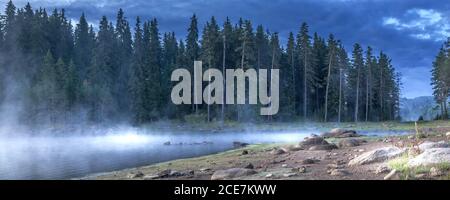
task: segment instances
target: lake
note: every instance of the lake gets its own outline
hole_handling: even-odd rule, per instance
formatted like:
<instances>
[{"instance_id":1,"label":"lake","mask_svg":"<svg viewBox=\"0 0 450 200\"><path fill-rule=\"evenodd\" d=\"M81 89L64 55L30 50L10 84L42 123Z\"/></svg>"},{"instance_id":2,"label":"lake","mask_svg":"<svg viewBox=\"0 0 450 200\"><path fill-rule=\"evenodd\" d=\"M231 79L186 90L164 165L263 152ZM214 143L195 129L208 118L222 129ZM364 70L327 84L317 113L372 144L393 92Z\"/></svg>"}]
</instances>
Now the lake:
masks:
<instances>
[{"instance_id":1,"label":"lake","mask_svg":"<svg viewBox=\"0 0 450 200\"><path fill-rule=\"evenodd\" d=\"M136 129L114 131L104 135L59 137L47 136L8 136L0 136L0 179L67 179L81 177L91 174L142 166L177 159L194 157L222 152L233 148L233 142L238 141L252 144L265 143L277 143L298 142L312 133L318 133L313 131L302 132L300 131L280 132L204 133L187 132L181 133L155 132L148 132L142 133ZM380 132L366 132L362 134L374 135L397 134L404 134L399 132L392 133ZM164 144L170 141L170 145Z\"/></svg>"}]
</instances>

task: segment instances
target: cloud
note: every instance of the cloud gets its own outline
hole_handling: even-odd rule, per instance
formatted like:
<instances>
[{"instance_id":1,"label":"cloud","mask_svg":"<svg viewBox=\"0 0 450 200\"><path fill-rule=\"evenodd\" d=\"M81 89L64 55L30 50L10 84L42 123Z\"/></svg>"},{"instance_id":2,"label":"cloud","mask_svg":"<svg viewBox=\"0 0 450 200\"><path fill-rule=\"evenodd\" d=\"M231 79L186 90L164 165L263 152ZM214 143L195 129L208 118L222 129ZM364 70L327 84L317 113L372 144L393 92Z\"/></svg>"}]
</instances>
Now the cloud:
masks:
<instances>
[{"instance_id":1,"label":"cloud","mask_svg":"<svg viewBox=\"0 0 450 200\"><path fill-rule=\"evenodd\" d=\"M450 17L446 16L442 13L432 9L411 9L406 12L401 18L401 19L393 17L387 17L383 18L383 25L394 28L399 31L409 32L409 36L416 38L416 39L427 40L443 41L450 37L450 27L448 23L450 21Z\"/></svg>"}]
</instances>

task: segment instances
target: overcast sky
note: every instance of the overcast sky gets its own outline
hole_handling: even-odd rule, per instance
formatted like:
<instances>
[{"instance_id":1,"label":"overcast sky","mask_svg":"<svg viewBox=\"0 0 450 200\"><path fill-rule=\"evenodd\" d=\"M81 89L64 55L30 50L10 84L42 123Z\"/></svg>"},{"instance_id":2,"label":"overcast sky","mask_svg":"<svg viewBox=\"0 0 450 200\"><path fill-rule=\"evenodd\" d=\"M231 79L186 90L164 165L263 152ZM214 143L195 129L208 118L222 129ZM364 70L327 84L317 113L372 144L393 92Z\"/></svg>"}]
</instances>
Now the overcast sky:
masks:
<instances>
[{"instance_id":1,"label":"overcast sky","mask_svg":"<svg viewBox=\"0 0 450 200\"><path fill-rule=\"evenodd\" d=\"M349 53L353 43L358 42L364 46L371 45L376 51L383 50L391 57L394 65L403 75L403 85L402 96L410 98L421 96L429 96L433 93L430 86L431 64L440 47L446 38L450 36L450 1L446 0L191 0L50 0L14 0L15 6L22 7L26 2L30 2L35 9L39 7L52 8L65 8L67 15L75 20L79 18L81 12L85 12L90 23L97 24L103 14L114 20L118 8L123 8L127 17L133 25L136 16L140 16L145 19L156 17L159 21L161 31L175 31L178 37L184 37L189 23L189 17L195 12L199 18L201 26L213 15L221 22L228 16L235 22L241 17L251 20L254 25L262 24L272 31L279 32L284 41L289 31L298 32L301 22L307 22L312 32L317 32L324 37L333 32L345 45ZM8 0L0 0L4 6Z\"/></svg>"}]
</instances>

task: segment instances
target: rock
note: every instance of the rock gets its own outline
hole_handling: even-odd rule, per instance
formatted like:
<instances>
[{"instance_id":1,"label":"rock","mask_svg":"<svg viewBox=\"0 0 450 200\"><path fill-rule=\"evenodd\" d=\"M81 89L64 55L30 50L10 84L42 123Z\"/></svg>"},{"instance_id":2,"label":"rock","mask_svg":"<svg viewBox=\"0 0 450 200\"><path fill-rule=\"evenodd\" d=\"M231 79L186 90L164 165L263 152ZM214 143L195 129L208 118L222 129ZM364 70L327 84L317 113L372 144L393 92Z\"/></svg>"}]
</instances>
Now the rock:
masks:
<instances>
[{"instance_id":1,"label":"rock","mask_svg":"<svg viewBox=\"0 0 450 200\"><path fill-rule=\"evenodd\" d=\"M275 149L273 150L272 150L271 154L274 155L280 155L286 153L283 149Z\"/></svg>"},{"instance_id":2,"label":"rock","mask_svg":"<svg viewBox=\"0 0 450 200\"><path fill-rule=\"evenodd\" d=\"M400 179L396 169L392 170L389 174L384 177L384 180L396 180Z\"/></svg>"},{"instance_id":3,"label":"rock","mask_svg":"<svg viewBox=\"0 0 450 200\"><path fill-rule=\"evenodd\" d=\"M320 160L314 159L306 159L301 162L301 163L305 165L314 164L320 162Z\"/></svg>"},{"instance_id":4,"label":"rock","mask_svg":"<svg viewBox=\"0 0 450 200\"><path fill-rule=\"evenodd\" d=\"M397 157L401 155L405 152L405 150L395 147L387 147L385 148L377 149L363 154L355 158L349 162L349 166L362 165L368 164L376 162L380 162L391 159Z\"/></svg>"},{"instance_id":5,"label":"rock","mask_svg":"<svg viewBox=\"0 0 450 200\"><path fill-rule=\"evenodd\" d=\"M409 134L408 139L413 140L411 139L415 139L415 136L414 135L410 135Z\"/></svg>"},{"instance_id":6,"label":"rock","mask_svg":"<svg viewBox=\"0 0 450 200\"><path fill-rule=\"evenodd\" d=\"M346 161L342 160L337 160L333 161L333 164L340 165L342 165L346 164Z\"/></svg>"},{"instance_id":7,"label":"rock","mask_svg":"<svg viewBox=\"0 0 450 200\"><path fill-rule=\"evenodd\" d=\"M327 169L331 169L329 170L336 169L341 169L345 167L343 165L333 164L329 164L328 166L327 164Z\"/></svg>"},{"instance_id":8,"label":"rock","mask_svg":"<svg viewBox=\"0 0 450 200\"><path fill-rule=\"evenodd\" d=\"M282 166L283 168L287 168L289 166L287 164L283 164Z\"/></svg>"},{"instance_id":9,"label":"rock","mask_svg":"<svg viewBox=\"0 0 450 200\"><path fill-rule=\"evenodd\" d=\"M170 176L172 172L172 170L168 169L166 170L164 170L157 173L157 175L161 178L165 178Z\"/></svg>"},{"instance_id":10,"label":"rock","mask_svg":"<svg viewBox=\"0 0 450 200\"><path fill-rule=\"evenodd\" d=\"M337 128L338 129L333 129L329 132L328 132L321 134L322 137L327 138L342 138L355 137L359 137L361 136L357 134L356 131L352 130L348 130Z\"/></svg>"},{"instance_id":11,"label":"rock","mask_svg":"<svg viewBox=\"0 0 450 200\"><path fill-rule=\"evenodd\" d=\"M285 177L288 178L290 177L297 176L297 173L287 173L282 175Z\"/></svg>"},{"instance_id":12,"label":"rock","mask_svg":"<svg viewBox=\"0 0 450 200\"><path fill-rule=\"evenodd\" d=\"M302 166L301 167L295 168L294 167L291 171L293 172L300 173L306 173L306 167Z\"/></svg>"},{"instance_id":13,"label":"rock","mask_svg":"<svg viewBox=\"0 0 450 200\"><path fill-rule=\"evenodd\" d=\"M428 149L435 148L449 148L450 146L447 142L443 141L437 142L431 142L427 141L419 145L419 149L422 151L424 151Z\"/></svg>"},{"instance_id":14,"label":"rock","mask_svg":"<svg viewBox=\"0 0 450 200\"><path fill-rule=\"evenodd\" d=\"M206 172L212 170L209 168L202 168L198 170L201 172Z\"/></svg>"},{"instance_id":15,"label":"rock","mask_svg":"<svg viewBox=\"0 0 450 200\"><path fill-rule=\"evenodd\" d=\"M132 179L145 177L144 176L144 175L141 171L137 171L139 172L129 174L128 177L128 178Z\"/></svg>"},{"instance_id":16,"label":"rock","mask_svg":"<svg viewBox=\"0 0 450 200\"><path fill-rule=\"evenodd\" d=\"M249 145L248 143L238 142L239 141L234 141L233 143L233 147L236 148L241 148L245 147Z\"/></svg>"},{"instance_id":17,"label":"rock","mask_svg":"<svg viewBox=\"0 0 450 200\"><path fill-rule=\"evenodd\" d=\"M152 180L160 178L158 175L147 175L142 178L145 180Z\"/></svg>"},{"instance_id":18,"label":"rock","mask_svg":"<svg viewBox=\"0 0 450 200\"><path fill-rule=\"evenodd\" d=\"M385 143L389 143L393 142L393 140L389 138L386 138L382 141Z\"/></svg>"},{"instance_id":19,"label":"rock","mask_svg":"<svg viewBox=\"0 0 450 200\"><path fill-rule=\"evenodd\" d=\"M245 150L240 154L243 155L248 155L250 153L246 150Z\"/></svg>"},{"instance_id":20,"label":"rock","mask_svg":"<svg viewBox=\"0 0 450 200\"><path fill-rule=\"evenodd\" d=\"M444 175L444 172L441 170L435 167L432 167L430 170L430 176L433 177L438 177Z\"/></svg>"},{"instance_id":21,"label":"rock","mask_svg":"<svg viewBox=\"0 0 450 200\"><path fill-rule=\"evenodd\" d=\"M375 174L379 175L377 174L381 174L388 173L390 171L389 167L388 167L384 165L381 165L376 169Z\"/></svg>"},{"instance_id":22,"label":"rock","mask_svg":"<svg viewBox=\"0 0 450 200\"><path fill-rule=\"evenodd\" d=\"M172 169L168 175L170 177L174 177L183 176L186 174L173 170Z\"/></svg>"},{"instance_id":23,"label":"rock","mask_svg":"<svg viewBox=\"0 0 450 200\"><path fill-rule=\"evenodd\" d=\"M169 141L166 142L162 144L168 146L171 145L171 142Z\"/></svg>"},{"instance_id":24,"label":"rock","mask_svg":"<svg viewBox=\"0 0 450 200\"><path fill-rule=\"evenodd\" d=\"M273 177L273 174L269 173L271 174L268 174L264 177L269 178Z\"/></svg>"},{"instance_id":25,"label":"rock","mask_svg":"<svg viewBox=\"0 0 450 200\"><path fill-rule=\"evenodd\" d=\"M450 137L450 132L448 132L444 135L446 135L446 137Z\"/></svg>"},{"instance_id":26,"label":"rock","mask_svg":"<svg viewBox=\"0 0 450 200\"><path fill-rule=\"evenodd\" d=\"M232 169L222 170L215 171L211 178L211 180L223 180L232 179L245 176L249 176L257 173L256 171L251 169L237 168L230 168Z\"/></svg>"},{"instance_id":27,"label":"rock","mask_svg":"<svg viewBox=\"0 0 450 200\"><path fill-rule=\"evenodd\" d=\"M450 163L450 148L431 148L433 149L428 149L423 152L423 153L412 159L408 162L408 166L412 167L423 166L429 166L438 164L443 163Z\"/></svg>"},{"instance_id":28,"label":"rock","mask_svg":"<svg viewBox=\"0 0 450 200\"><path fill-rule=\"evenodd\" d=\"M336 145L332 144L327 144L325 145L315 145L310 147L309 150L310 151L327 151L339 148Z\"/></svg>"},{"instance_id":29,"label":"rock","mask_svg":"<svg viewBox=\"0 0 450 200\"><path fill-rule=\"evenodd\" d=\"M360 139L350 138L346 138L348 139L343 139L339 141L338 146L340 148L349 147L353 147L360 146L362 144L367 142L366 140Z\"/></svg>"},{"instance_id":30,"label":"rock","mask_svg":"<svg viewBox=\"0 0 450 200\"><path fill-rule=\"evenodd\" d=\"M249 163L243 168L248 169L254 169L254 167L252 163Z\"/></svg>"},{"instance_id":31,"label":"rock","mask_svg":"<svg viewBox=\"0 0 450 200\"><path fill-rule=\"evenodd\" d=\"M333 176L346 176L350 174L347 170L341 169L334 169L330 171L330 175Z\"/></svg>"},{"instance_id":32,"label":"rock","mask_svg":"<svg viewBox=\"0 0 450 200\"><path fill-rule=\"evenodd\" d=\"M301 142L300 142L298 146L301 148L305 149L309 149L311 146L320 145L329 145L329 144L324 138L315 136L316 137L306 138Z\"/></svg>"}]
</instances>

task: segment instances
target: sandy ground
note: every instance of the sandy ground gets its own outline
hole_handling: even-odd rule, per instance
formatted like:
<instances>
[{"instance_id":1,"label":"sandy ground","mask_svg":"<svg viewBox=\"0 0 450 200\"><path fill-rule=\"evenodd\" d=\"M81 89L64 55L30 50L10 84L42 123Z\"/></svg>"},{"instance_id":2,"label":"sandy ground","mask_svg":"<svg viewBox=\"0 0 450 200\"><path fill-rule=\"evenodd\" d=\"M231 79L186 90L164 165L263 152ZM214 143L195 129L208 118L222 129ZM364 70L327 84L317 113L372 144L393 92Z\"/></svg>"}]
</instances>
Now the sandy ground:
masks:
<instances>
[{"instance_id":1,"label":"sandy ground","mask_svg":"<svg viewBox=\"0 0 450 200\"><path fill-rule=\"evenodd\" d=\"M348 147L327 151L311 151L307 150L291 151L278 155L273 154L274 149L286 148L295 144L269 144L253 145L217 154L195 158L178 160L147 166L106 173L86 177L85 179L114 180L118 179L123 180L135 179L140 180L158 179L199 180L210 180L212 175L215 171L233 168L244 168L251 164L257 173L250 176L243 176L236 179L255 180L346 180L383 180L388 172L377 174L375 172L380 165L385 165L388 163L375 163L361 166L349 167L348 162L357 156L372 150L384 147L400 146L404 147L412 145L414 143L426 141L450 141L441 133L437 133L430 129L429 132L434 132L426 137L418 140L407 136L383 138L365 138L368 142L356 147ZM328 173L333 169L337 169L345 171L347 173L338 175ZM169 176L158 177L157 174L163 174L169 172L175 173ZM337 143L340 140L333 140L329 142ZM423 179L429 179L424 176Z\"/></svg>"}]
</instances>

